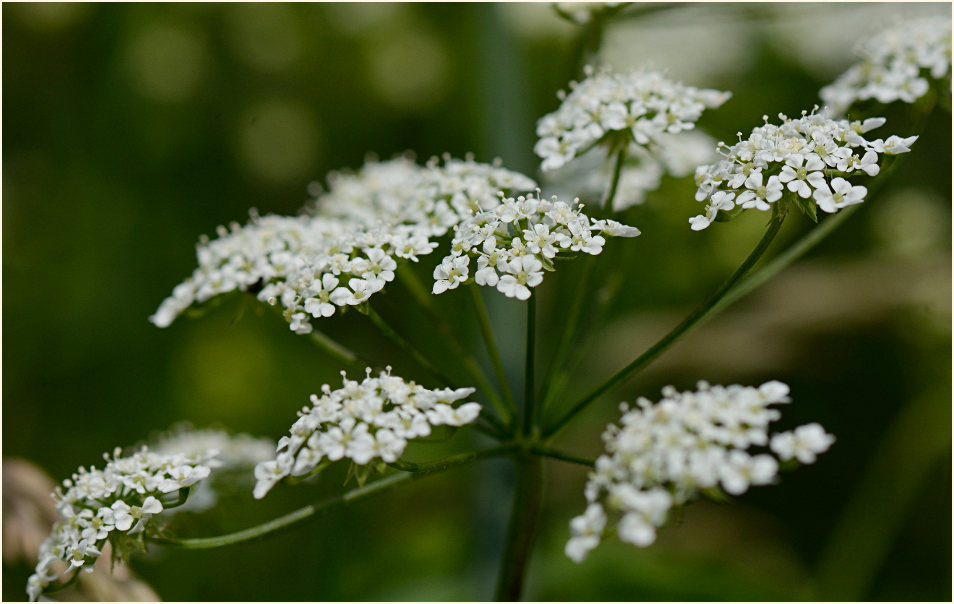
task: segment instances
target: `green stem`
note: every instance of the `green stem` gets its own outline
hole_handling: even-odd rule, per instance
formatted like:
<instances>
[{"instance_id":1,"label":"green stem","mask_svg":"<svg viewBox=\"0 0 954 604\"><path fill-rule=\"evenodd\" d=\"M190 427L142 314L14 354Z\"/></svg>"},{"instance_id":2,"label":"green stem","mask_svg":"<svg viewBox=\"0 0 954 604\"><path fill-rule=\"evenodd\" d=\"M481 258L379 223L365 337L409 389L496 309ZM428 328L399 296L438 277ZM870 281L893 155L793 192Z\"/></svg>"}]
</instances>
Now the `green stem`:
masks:
<instances>
[{"instance_id":1,"label":"green stem","mask_svg":"<svg viewBox=\"0 0 954 604\"><path fill-rule=\"evenodd\" d=\"M529 450L530 452L540 456L546 457L575 464L586 466L591 468L595 466L595 460L582 457L561 451L537 445L532 445Z\"/></svg>"},{"instance_id":2,"label":"green stem","mask_svg":"<svg viewBox=\"0 0 954 604\"><path fill-rule=\"evenodd\" d=\"M494 371L495 376L505 401L509 405L509 409L516 413L516 406L512 390L503 365L499 350L496 344L489 316L478 285L473 285L465 287L470 291L472 300L478 320L479 328ZM512 417L509 410L506 417Z\"/></svg>"},{"instance_id":3,"label":"green stem","mask_svg":"<svg viewBox=\"0 0 954 604\"><path fill-rule=\"evenodd\" d=\"M42 594L54 593L66 589L76 582L80 575L82 570L81 568L76 568L71 577L66 581L59 584L48 586L42 590Z\"/></svg>"},{"instance_id":4,"label":"green stem","mask_svg":"<svg viewBox=\"0 0 954 604\"><path fill-rule=\"evenodd\" d=\"M610 270L603 286L596 291L596 295L587 315L587 320L583 325L581 333L590 332L603 324L609 315L615 300L622 288L624 271ZM561 395L564 389L570 381L573 372L584 355L585 349L583 342L579 342L571 351L563 364L563 369L553 378L553 382L547 385L547 395L542 404L544 408L549 408L550 403ZM618 246L612 246L605 254L601 254L598 259L602 266L616 267L623 261L622 248ZM596 273L595 269L590 272Z\"/></svg>"},{"instance_id":5,"label":"green stem","mask_svg":"<svg viewBox=\"0 0 954 604\"><path fill-rule=\"evenodd\" d=\"M608 190L602 202L602 206L605 212L611 215L613 212L613 202L616 196L621 176L621 171L625 158L626 148L624 144L621 144L619 149L615 155L613 171Z\"/></svg>"},{"instance_id":6,"label":"green stem","mask_svg":"<svg viewBox=\"0 0 954 604\"><path fill-rule=\"evenodd\" d=\"M376 494L381 493L408 482L479 459L504 455L512 452L516 449L515 445L510 444L462 454L427 464L414 464L421 468L418 472L391 475L364 486L314 504L306 506L280 517L251 528L224 535L212 537L183 539L160 537L150 537L146 539L152 543L186 549L206 549L220 547L249 541L260 538L288 527L300 521Z\"/></svg>"},{"instance_id":7,"label":"green stem","mask_svg":"<svg viewBox=\"0 0 954 604\"><path fill-rule=\"evenodd\" d=\"M373 365L358 356L358 355L342 345L333 340L325 334L317 330L314 330L307 335L311 341L333 358L347 365L362 369Z\"/></svg>"},{"instance_id":8,"label":"green stem","mask_svg":"<svg viewBox=\"0 0 954 604\"><path fill-rule=\"evenodd\" d=\"M436 307L432 296L424 288L414 271L409 267L401 273L401 279L420 306L424 309L444 336L444 340L452 349L456 358L462 360L462 365L475 385L485 394L491 404L505 421L509 420L509 413L496 389L491 385L485 374L472 354L464 348L453 329Z\"/></svg>"},{"instance_id":9,"label":"green stem","mask_svg":"<svg viewBox=\"0 0 954 604\"><path fill-rule=\"evenodd\" d=\"M805 234L806 235L743 280L710 309L712 314L717 314L765 282L806 253L825 238L860 208L862 204L856 204L843 209L836 214L830 216Z\"/></svg>"},{"instance_id":10,"label":"green stem","mask_svg":"<svg viewBox=\"0 0 954 604\"><path fill-rule=\"evenodd\" d=\"M535 404L535 387L534 380L535 358L536 297L532 293L527 302L526 348L525 369L525 383L523 429L523 434L530 434L534 428Z\"/></svg>"},{"instance_id":11,"label":"green stem","mask_svg":"<svg viewBox=\"0 0 954 604\"><path fill-rule=\"evenodd\" d=\"M367 361L343 345L335 341L325 334L318 330L313 329L308 335L309 340L320 349L336 360L345 364L362 370L367 367L373 367L373 364ZM284 319L283 311L279 306L275 305L266 304L267 307Z\"/></svg>"},{"instance_id":12,"label":"green stem","mask_svg":"<svg viewBox=\"0 0 954 604\"><path fill-rule=\"evenodd\" d=\"M481 451L467 453L431 462L418 463L405 461L400 459L388 465L394 468L405 472L418 473L432 473L451 468L462 463L461 459L467 461L481 457L494 456L503 456L518 450L518 445L514 443L506 443L494 448Z\"/></svg>"},{"instance_id":13,"label":"green stem","mask_svg":"<svg viewBox=\"0 0 954 604\"><path fill-rule=\"evenodd\" d=\"M383 318L368 304L366 307L366 313L369 318L382 332L389 339L418 363L423 368L446 387L453 387L454 382L449 378L438 368L425 357L412 345L385 322Z\"/></svg>"},{"instance_id":14,"label":"green stem","mask_svg":"<svg viewBox=\"0 0 954 604\"><path fill-rule=\"evenodd\" d=\"M530 559L543 499L544 474L543 458L523 453L516 461L515 491L504 551L501 562L495 596L496 601L518 601L521 596Z\"/></svg>"},{"instance_id":15,"label":"green stem","mask_svg":"<svg viewBox=\"0 0 954 604\"><path fill-rule=\"evenodd\" d=\"M544 438L551 438L574 417L591 403L621 382L629 378L647 365L681 337L712 314L713 310L719 302L751 268L765 252L777 234L785 217L776 211L773 215L766 232L757 245L739 267L723 284L717 291L665 336L575 405L544 432Z\"/></svg>"}]
</instances>

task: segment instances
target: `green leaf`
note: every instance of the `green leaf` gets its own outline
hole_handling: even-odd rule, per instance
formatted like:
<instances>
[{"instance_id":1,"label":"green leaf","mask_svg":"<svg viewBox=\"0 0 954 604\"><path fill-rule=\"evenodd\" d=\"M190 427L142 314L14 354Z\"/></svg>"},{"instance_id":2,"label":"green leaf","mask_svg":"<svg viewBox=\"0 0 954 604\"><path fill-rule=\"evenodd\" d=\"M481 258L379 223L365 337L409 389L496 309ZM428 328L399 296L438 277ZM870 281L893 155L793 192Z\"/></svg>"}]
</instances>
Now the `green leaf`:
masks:
<instances>
[{"instance_id":1,"label":"green leaf","mask_svg":"<svg viewBox=\"0 0 954 604\"><path fill-rule=\"evenodd\" d=\"M716 487L710 487L712 488L701 489L700 492L703 496L713 501L720 503L728 503L732 501L730 497L725 494L722 490Z\"/></svg>"},{"instance_id":2,"label":"green leaf","mask_svg":"<svg viewBox=\"0 0 954 604\"><path fill-rule=\"evenodd\" d=\"M797 195L793 196L795 205L807 216L814 222L818 223L817 212L817 207L815 202L812 198L804 199Z\"/></svg>"}]
</instances>

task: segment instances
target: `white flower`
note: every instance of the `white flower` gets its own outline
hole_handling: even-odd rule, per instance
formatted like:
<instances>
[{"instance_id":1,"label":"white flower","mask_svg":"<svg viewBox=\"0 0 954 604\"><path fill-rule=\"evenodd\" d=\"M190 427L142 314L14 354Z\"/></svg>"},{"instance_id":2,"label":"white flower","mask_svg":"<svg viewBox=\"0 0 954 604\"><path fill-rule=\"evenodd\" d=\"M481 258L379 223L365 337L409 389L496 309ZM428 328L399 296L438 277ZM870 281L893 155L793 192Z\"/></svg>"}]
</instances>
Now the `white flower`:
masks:
<instances>
[{"instance_id":1,"label":"white flower","mask_svg":"<svg viewBox=\"0 0 954 604\"><path fill-rule=\"evenodd\" d=\"M590 550L594 549L600 542L606 523L606 516L600 504L590 504L583 515L571 519L570 527L572 536L565 548L566 555L575 562L581 562Z\"/></svg>"},{"instance_id":2,"label":"white flower","mask_svg":"<svg viewBox=\"0 0 954 604\"><path fill-rule=\"evenodd\" d=\"M881 103L891 103L899 100L906 103L913 103L930 89L929 79L939 80L945 77L949 80L951 71L951 21L931 17L917 19L901 23L858 44L858 54L862 57L862 61L852 66L832 83L820 91L821 97L835 115L842 115L853 105L859 101L874 99Z\"/></svg>"},{"instance_id":3,"label":"white flower","mask_svg":"<svg viewBox=\"0 0 954 604\"><path fill-rule=\"evenodd\" d=\"M844 207L862 202L867 192L866 187L860 186L854 186L843 178L838 177L831 180L831 190L827 186L815 190L813 196L819 208L828 213L833 213Z\"/></svg>"},{"instance_id":4,"label":"white flower","mask_svg":"<svg viewBox=\"0 0 954 604\"><path fill-rule=\"evenodd\" d=\"M329 317L333 315L335 311L335 305L331 302L330 295L338 285L339 279L330 273L324 273L320 281L315 281L312 286L311 297L306 298L304 302L304 310L315 318L322 317Z\"/></svg>"},{"instance_id":5,"label":"white flower","mask_svg":"<svg viewBox=\"0 0 954 604\"><path fill-rule=\"evenodd\" d=\"M793 432L785 432L774 435L771 440L770 447L779 457L783 461L787 461L796 457L800 463L807 464L814 463L818 454L825 452L834 442L834 437L826 432L820 424L813 423L797 427Z\"/></svg>"},{"instance_id":6,"label":"white flower","mask_svg":"<svg viewBox=\"0 0 954 604\"><path fill-rule=\"evenodd\" d=\"M432 293L436 294L440 294L450 289L454 289L461 283L467 280L469 273L469 259L466 255L456 257L447 257L435 268L434 275L435 282Z\"/></svg>"},{"instance_id":7,"label":"white flower","mask_svg":"<svg viewBox=\"0 0 954 604\"><path fill-rule=\"evenodd\" d=\"M528 255L515 258L506 264L502 270L506 273L498 282L497 289L509 297L515 297L521 300L527 300L531 294L529 287L535 287L543 281L543 266L537 258Z\"/></svg>"},{"instance_id":8,"label":"white flower","mask_svg":"<svg viewBox=\"0 0 954 604\"><path fill-rule=\"evenodd\" d=\"M655 542L657 529L665 524L669 510L698 496L700 490L718 488L734 496L746 492L750 486L772 484L778 475L778 461L769 454L748 452L751 447L770 447L783 461L796 456L804 463L813 462L816 454L825 451L834 439L816 423L769 438L769 424L781 415L770 406L789 402L789 387L781 382L770 381L757 388L734 385L725 387L699 382L697 391L679 393L671 386L663 389L664 398L655 404L646 399L638 399L634 408L622 405L623 414L618 425L610 424L603 435L607 451L597 459L584 491L588 505L586 513L571 522L571 538L565 550L570 559L579 562L598 544L606 526L606 517L619 517L617 532L621 540L643 548Z\"/></svg>"},{"instance_id":9,"label":"white flower","mask_svg":"<svg viewBox=\"0 0 954 604\"><path fill-rule=\"evenodd\" d=\"M825 165L817 155L812 152L806 155L794 154L786 158L786 163L778 177L781 183L786 183L788 190L796 193L803 198L811 198L813 188L817 189L822 187L825 181L823 172ZM874 154L874 161L877 162L877 154Z\"/></svg>"},{"instance_id":10,"label":"white flower","mask_svg":"<svg viewBox=\"0 0 954 604\"><path fill-rule=\"evenodd\" d=\"M291 475L301 476L313 471L324 458L332 462L346 457L358 465L366 465L375 460L393 464L403 452L408 440L429 435L433 425L463 426L476 420L481 408L477 402L467 402L455 407L455 403L473 394L474 388L430 390L391 374L389 369L373 378L368 368L366 378L360 382L348 380L342 371L343 386L333 391L328 385L322 386L322 396L311 395L312 406L298 411L299 418L290 429L290 435L280 439L276 458L260 462L255 468L256 483L252 495L257 499L264 497L271 488L284 477Z\"/></svg>"}]
</instances>

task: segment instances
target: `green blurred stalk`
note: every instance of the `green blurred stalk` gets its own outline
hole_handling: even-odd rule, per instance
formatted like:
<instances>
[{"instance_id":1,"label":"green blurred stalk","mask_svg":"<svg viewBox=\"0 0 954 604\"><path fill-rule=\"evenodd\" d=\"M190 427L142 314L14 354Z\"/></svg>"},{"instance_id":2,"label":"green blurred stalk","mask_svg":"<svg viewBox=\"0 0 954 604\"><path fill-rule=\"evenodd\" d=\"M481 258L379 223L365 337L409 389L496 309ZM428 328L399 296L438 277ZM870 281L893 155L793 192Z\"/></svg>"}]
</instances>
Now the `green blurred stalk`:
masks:
<instances>
[{"instance_id":1,"label":"green blurred stalk","mask_svg":"<svg viewBox=\"0 0 954 604\"><path fill-rule=\"evenodd\" d=\"M873 596L869 592L870 586L900 530L934 463L950 453L951 444L949 391L937 391L904 407L878 446L858 485L843 511L821 556L817 572L817 596L824 600L841 601L857 601Z\"/></svg>"}]
</instances>

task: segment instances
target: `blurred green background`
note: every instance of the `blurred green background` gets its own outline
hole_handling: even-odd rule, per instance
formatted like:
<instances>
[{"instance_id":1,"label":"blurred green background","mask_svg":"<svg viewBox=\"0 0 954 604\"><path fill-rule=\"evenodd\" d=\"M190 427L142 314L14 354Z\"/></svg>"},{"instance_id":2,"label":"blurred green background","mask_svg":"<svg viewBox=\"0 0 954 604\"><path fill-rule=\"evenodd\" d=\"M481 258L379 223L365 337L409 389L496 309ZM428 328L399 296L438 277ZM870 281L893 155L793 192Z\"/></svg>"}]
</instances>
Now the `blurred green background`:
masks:
<instances>
[{"instance_id":1,"label":"blurred green background","mask_svg":"<svg viewBox=\"0 0 954 604\"><path fill-rule=\"evenodd\" d=\"M181 419L278 439L311 393L337 378L338 367L272 315L235 296L198 319L181 318L163 331L145 320L195 264L194 243L221 223L246 220L251 206L263 213L294 214L329 170L360 167L366 155L473 153L536 177L535 120L558 105L556 94L577 72L577 27L558 19L546 4L355 4L3 4L3 456L31 459L58 481L117 445L131 445ZM645 551L610 541L577 566L562 555L570 518L584 509L585 468L551 462L546 505L526 597L541 600L845 599L944 600L951 598L951 288L951 114L939 108L891 183L809 256L680 343L642 374L587 411L556 443L586 457L600 454L602 428L618 417L616 402L642 395L657 399L662 384L692 389L696 380L751 384L777 378L791 384L795 403L785 409L784 426L819 420L839 441L819 462L725 505L696 503ZM490 598L509 507L511 473L507 462L493 461L434 477L257 543L199 552L158 550L133 560L134 569L167 600L482 600ZM854 41L901 18L928 14L950 21L950 4L748 5L689 5L618 19L606 33L603 59L615 67L651 66L689 84L731 90L734 98L699 124L727 142L779 112L794 115L818 102L817 91L852 63ZM689 232L687 219L701 211L690 179L670 180L644 204L623 214L644 232L639 239L609 242L617 252L567 265L541 289L541 361L559 334L559 307L583 269L612 275L624 285L607 321L595 321L566 404L642 351L723 280L757 240L766 218L752 213L700 233ZM252 502L250 491L183 525L184 534L211 535L242 528L340 490L344 475L333 469L313 484L277 489L265 501ZM328 332L405 375L429 379L377 339L360 314L328 320ZM417 343L436 346L424 317L398 283L381 296L381 312ZM519 380L522 354L522 306L489 295L499 338ZM23 599L29 563L3 563L3 600ZM411 447L411 459L430 459L479 442L462 432L445 445ZM478 346L460 291L439 300ZM883 134L910 134L911 119L904 107L889 107ZM808 220L795 215L782 231L783 244L810 229ZM417 268L425 279L439 257L434 254Z\"/></svg>"}]
</instances>

